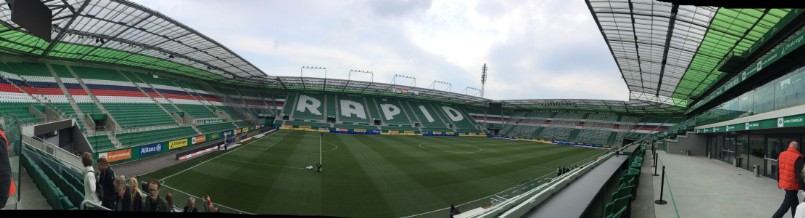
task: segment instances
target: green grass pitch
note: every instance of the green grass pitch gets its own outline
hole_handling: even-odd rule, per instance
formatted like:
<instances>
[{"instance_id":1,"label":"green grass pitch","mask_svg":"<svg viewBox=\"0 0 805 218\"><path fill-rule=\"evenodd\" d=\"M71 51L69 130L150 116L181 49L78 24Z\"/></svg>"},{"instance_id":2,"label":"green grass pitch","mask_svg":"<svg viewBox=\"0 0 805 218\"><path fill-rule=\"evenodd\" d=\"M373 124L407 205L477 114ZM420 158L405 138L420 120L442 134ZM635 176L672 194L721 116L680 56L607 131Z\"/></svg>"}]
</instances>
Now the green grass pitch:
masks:
<instances>
[{"instance_id":1,"label":"green grass pitch","mask_svg":"<svg viewBox=\"0 0 805 218\"><path fill-rule=\"evenodd\" d=\"M398 217L412 215L447 208L452 201L458 204L473 201L488 203L488 196L514 186L527 179L555 173L557 167L571 164L606 152L605 150L476 137L440 137L353 135L282 130L228 152L220 152L189 160L177 165L142 176L140 180L154 178L162 180L166 185L160 193L173 192L176 206L184 206L187 193L196 196L210 195L214 202L226 206L221 209L226 212L242 211L261 214L317 215L359 217ZM304 168L319 161L319 137L322 141L323 174ZM447 217L447 210L440 210L426 216Z\"/></svg>"}]
</instances>

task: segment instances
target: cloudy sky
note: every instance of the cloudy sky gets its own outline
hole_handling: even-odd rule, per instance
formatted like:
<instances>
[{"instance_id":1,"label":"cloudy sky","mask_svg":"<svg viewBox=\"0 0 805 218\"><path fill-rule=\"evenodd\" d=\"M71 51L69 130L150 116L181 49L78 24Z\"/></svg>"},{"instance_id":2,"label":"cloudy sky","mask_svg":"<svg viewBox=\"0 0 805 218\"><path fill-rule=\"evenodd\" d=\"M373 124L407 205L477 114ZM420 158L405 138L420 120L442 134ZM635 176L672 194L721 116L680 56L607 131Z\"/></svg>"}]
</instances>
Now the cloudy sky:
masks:
<instances>
[{"instance_id":1,"label":"cloudy sky","mask_svg":"<svg viewBox=\"0 0 805 218\"><path fill-rule=\"evenodd\" d=\"M299 76L300 66L319 66L328 68L327 77L347 79L349 69L373 71L375 81L389 83L395 74L416 76L416 86L428 88L435 80L451 83L453 92L463 92L468 87L480 88L481 66L487 62L489 71L485 97L496 99L548 99L567 98L628 100L628 91L615 63L586 5L583 0L354 0L328 1L298 0L290 1L270 0L134 0L138 3L158 11L191 27L228 47L271 76ZM305 75L324 77L324 71L304 70ZM353 74L353 80L370 80L368 74ZM406 84L411 82L401 80L396 84ZM447 89L440 84L437 89Z\"/></svg>"}]
</instances>

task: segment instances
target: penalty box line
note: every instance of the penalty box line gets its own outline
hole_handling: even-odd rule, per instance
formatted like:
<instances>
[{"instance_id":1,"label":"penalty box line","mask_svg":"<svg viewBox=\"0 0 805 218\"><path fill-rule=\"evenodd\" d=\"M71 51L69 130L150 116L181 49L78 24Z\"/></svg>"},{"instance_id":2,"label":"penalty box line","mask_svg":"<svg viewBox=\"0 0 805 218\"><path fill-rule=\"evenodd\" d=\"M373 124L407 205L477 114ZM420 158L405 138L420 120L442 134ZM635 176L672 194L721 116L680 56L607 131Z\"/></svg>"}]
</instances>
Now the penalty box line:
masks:
<instances>
[{"instance_id":1,"label":"penalty box line","mask_svg":"<svg viewBox=\"0 0 805 218\"><path fill-rule=\"evenodd\" d=\"M174 176L195 168L203 164L221 157L229 154L252 143L256 142L269 137L261 137L263 138L257 140L253 140L249 142L244 143L244 145L240 146L229 151L226 151L226 153L220 155L212 158L208 160L206 160L180 171L160 179L158 180L163 184L164 184L166 180Z\"/></svg>"}]
</instances>

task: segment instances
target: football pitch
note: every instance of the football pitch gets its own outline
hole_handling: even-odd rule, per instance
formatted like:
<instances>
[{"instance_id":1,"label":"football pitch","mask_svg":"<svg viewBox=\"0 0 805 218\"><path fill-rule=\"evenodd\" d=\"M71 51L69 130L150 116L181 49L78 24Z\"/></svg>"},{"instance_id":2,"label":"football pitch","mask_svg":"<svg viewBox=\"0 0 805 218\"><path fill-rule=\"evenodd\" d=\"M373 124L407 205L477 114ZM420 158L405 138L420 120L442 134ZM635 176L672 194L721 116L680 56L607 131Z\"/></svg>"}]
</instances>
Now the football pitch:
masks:
<instances>
[{"instance_id":1,"label":"football pitch","mask_svg":"<svg viewBox=\"0 0 805 218\"><path fill-rule=\"evenodd\" d=\"M569 165L606 152L606 150L477 137L439 137L355 135L282 130L226 152L218 152L197 158L142 176L141 180L156 178L164 183L161 195L172 192L176 206L183 207L188 195L199 196L210 195L214 203L223 205L221 211L263 214L315 215L358 217L400 217L421 214L427 216L448 217L447 207L452 203L459 205L469 201L489 203L489 196L517 185L526 180L546 175L555 176L557 167ZM324 172L319 173L314 170L321 157ZM313 170L307 170L306 166L313 166ZM462 210L473 209L458 207Z\"/></svg>"}]
</instances>

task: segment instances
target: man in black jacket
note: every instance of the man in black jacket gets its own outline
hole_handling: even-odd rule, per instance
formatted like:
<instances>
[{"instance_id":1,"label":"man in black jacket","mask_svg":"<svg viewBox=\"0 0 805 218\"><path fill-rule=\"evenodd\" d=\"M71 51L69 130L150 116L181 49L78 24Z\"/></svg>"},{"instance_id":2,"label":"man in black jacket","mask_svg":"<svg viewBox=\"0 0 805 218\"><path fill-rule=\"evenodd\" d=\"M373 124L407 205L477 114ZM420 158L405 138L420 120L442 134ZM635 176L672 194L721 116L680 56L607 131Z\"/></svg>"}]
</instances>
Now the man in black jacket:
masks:
<instances>
[{"instance_id":1,"label":"man in black jacket","mask_svg":"<svg viewBox=\"0 0 805 218\"><path fill-rule=\"evenodd\" d=\"M116 197L116 190L114 185L115 175L113 170L105 157L100 157L97 162L100 172L98 181L99 181L103 191L102 198L102 206L111 209L115 209Z\"/></svg>"}]
</instances>

